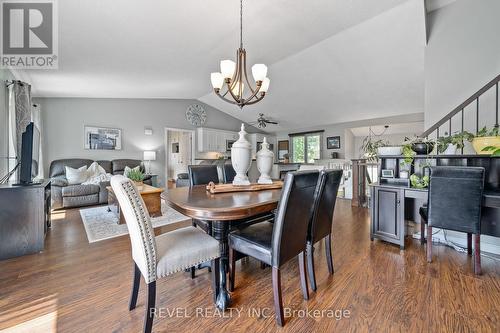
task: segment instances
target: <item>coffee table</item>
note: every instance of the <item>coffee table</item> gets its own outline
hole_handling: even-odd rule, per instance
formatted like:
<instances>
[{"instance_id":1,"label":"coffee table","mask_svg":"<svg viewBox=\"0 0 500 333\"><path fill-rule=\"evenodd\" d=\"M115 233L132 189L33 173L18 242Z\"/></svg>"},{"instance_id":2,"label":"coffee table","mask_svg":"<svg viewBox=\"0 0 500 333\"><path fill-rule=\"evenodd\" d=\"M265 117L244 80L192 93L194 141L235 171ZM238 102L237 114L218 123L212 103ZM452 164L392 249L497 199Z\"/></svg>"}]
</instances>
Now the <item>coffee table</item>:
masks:
<instances>
[{"instance_id":1,"label":"coffee table","mask_svg":"<svg viewBox=\"0 0 500 333\"><path fill-rule=\"evenodd\" d=\"M151 217L161 216L161 194L164 190L164 189L151 186L151 185L144 184L137 187L145 203L147 209ZM113 211L119 215L118 224L124 224L125 220L120 208L118 202L111 186L106 187L108 194L108 211Z\"/></svg>"}]
</instances>

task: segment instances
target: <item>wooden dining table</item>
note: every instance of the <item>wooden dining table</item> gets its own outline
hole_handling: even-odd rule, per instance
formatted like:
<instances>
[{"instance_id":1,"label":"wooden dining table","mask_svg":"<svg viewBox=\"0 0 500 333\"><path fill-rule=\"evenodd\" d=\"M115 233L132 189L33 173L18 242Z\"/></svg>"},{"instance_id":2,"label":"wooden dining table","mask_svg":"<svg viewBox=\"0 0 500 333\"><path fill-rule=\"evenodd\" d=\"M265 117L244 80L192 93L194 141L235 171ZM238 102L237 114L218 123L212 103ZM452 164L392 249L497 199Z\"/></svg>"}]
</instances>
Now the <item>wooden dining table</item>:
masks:
<instances>
[{"instance_id":1,"label":"wooden dining table","mask_svg":"<svg viewBox=\"0 0 500 333\"><path fill-rule=\"evenodd\" d=\"M219 309L224 310L230 305L230 295L227 289L228 253L228 236L232 222L239 221L268 214L277 207L281 193L281 189L277 189L248 192L236 192L212 194L206 190L206 186L185 187L170 189L162 194L168 205L177 211L191 218L208 221L212 221L212 236L219 241L221 254L221 263L219 267L219 276L216 291L217 295L216 304Z\"/></svg>"}]
</instances>

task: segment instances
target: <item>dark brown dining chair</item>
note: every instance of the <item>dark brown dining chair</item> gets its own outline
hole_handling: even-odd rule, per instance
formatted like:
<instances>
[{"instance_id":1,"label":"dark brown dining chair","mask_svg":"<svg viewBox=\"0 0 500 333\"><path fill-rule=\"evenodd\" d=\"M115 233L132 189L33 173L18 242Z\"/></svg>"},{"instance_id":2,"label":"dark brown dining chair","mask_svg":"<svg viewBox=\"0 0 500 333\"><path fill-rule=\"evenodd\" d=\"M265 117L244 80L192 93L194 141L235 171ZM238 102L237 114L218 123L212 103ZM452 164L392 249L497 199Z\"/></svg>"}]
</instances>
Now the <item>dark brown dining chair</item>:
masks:
<instances>
[{"instance_id":1,"label":"dark brown dining chair","mask_svg":"<svg viewBox=\"0 0 500 333\"><path fill-rule=\"evenodd\" d=\"M472 235L474 235L474 270L475 274L481 274L480 246L481 216L482 197L484 184L484 168L478 167L437 166L431 168L428 196L428 205L420 208L419 212L421 217L421 242L424 243L424 225L427 224L427 261L432 262L432 229L433 227L467 233L468 253L472 255Z\"/></svg>"},{"instance_id":2,"label":"dark brown dining chair","mask_svg":"<svg viewBox=\"0 0 500 333\"><path fill-rule=\"evenodd\" d=\"M342 179L343 170L326 170L320 172L320 181L324 183L320 185L321 192L319 194L319 200L316 201L312 219L309 227L307 243L307 256L308 272L310 284L313 291L317 289L315 274L314 257L314 244L321 240L325 240L326 259L329 272L332 276L334 272L331 245L331 239L333 218L338 189Z\"/></svg>"},{"instance_id":3,"label":"dark brown dining chair","mask_svg":"<svg viewBox=\"0 0 500 333\"><path fill-rule=\"evenodd\" d=\"M229 233L229 271L230 275L229 286L230 291L234 290L235 280L235 253L238 252L255 258L272 267L273 290L277 325L284 326L284 319L281 286L281 278L280 267L293 258L298 256L301 286L303 294L303 298L307 300L309 296L308 292L305 262L305 255L308 227L312 212L314 201L317 200L319 171L306 171L290 173L286 175L274 223L262 222Z\"/></svg>"},{"instance_id":4,"label":"dark brown dining chair","mask_svg":"<svg viewBox=\"0 0 500 333\"><path fill-rule=\"evenodd\" d=\"M234 178L236 175L236 173L231 163L225 163L223 166L222 171L223 169L223 177L224 183L228 184L233 182Z\"/></svg>"},{"instance_id":5,"label":"dark brown dining chair","mask_svg":"<svg viewBox=\"0 0 500 333\"><path fill-rule=\"evenodd\" d=\"M216 165L188 165L188 171L189 181L190 187L195 186L202 185L206 185L211 182L219 183L218 169ZM192 225L200 228L208 234L212 236L212 222L203 220L196 219L192 219ZM205 263L198 265L198 268L208 268L209 272L211 271L211 267L208 263ZM196 268L191 266L190 270L191 278L195 278L196 273L195 272Z\"/></svg>"}]
</instances>

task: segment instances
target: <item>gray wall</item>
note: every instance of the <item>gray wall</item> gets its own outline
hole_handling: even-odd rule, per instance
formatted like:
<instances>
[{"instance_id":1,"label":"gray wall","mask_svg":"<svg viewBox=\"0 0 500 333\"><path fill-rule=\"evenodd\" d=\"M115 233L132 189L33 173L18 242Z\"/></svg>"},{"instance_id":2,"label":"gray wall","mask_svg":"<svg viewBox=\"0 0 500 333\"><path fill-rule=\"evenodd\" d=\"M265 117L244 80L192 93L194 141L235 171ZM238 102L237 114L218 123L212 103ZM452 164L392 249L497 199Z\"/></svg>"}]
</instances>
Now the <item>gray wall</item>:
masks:
<instances>
[{"instance_id":1,"label":"gray wall","mask_svg":"<svg viewBox=\"0 0 500 333\"><path fill-rule=\"evenodd\" d=\"M424 113L416 113L407 115L391 117L370 119L360 121L350 122L307 128L302 128L290 131L276 133L277 140L289 140L288 133L301 132L320 130L324 130L322 146L322 159L330 159L332 152L338 152L341 159L351 159L357 157L357 153L355 150L355 138L350 129L354 128L375 125L396 124L410 122L423 121ZM341 136L341 149L327 149L326 142L326 138L332 136Z\"/></svg>"},{"instance_id":2,"label":"gray wall","mask_svg":"<svg viewBox=\"0 0 500 333\"><path fill-rule=\"evenodd\" d=\"M101 99L79 98L34 98L34 102L41 105L43 118L44 148L46 171L52 160L66 158L88 158L97 160L102 159L107 160L121 158L127 158L142 159L142 151L147 150L157 150L157 160L151 163L152 172L159 175L162 185L164 185L165 164L164 131L165 127L188 129L196 129L187 122L185 115L186 108L193 103L203 103L193 100L143 99ZM118 128L122 129L122 150L118 151L90 150L84 150L84 125L89 125ZM241 125L241 121L204 104L207 115L206 127L237 131ZM144 127L153 127L153 135L149 136L144 134ZM248 128L249 132L256 132L256 128Z\"/></svg>"},{"instance_id":3,"label":"gray wall","mask_svg":"<svg viewBox=\"0 0 500 333\"><path fill-rule=\"evenodd\" d=\"M455 3L433 12L428 16L428 21L430 33L428 44L425 50L425 129L431 126L500 73L500 1L496 0L457 0ZM491 106L487 107L482 122L491 126L494 118ZM490 97L486 97L487 101L481 104L493 104Z\"/></svg>"}]
</instances>

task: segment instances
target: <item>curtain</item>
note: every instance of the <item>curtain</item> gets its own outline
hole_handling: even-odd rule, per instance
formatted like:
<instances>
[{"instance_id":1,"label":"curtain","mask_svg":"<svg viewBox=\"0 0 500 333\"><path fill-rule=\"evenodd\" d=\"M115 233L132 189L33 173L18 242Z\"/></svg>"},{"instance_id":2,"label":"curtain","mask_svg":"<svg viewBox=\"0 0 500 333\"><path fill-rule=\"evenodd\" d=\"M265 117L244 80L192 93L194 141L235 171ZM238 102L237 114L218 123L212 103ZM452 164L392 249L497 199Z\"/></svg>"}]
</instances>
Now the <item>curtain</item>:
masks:
<instances>
[{"instance_id":1,"label":"curtain","mask_svg":"<svg viewBox=\"0 0 500 333\"><path fill-rule=\"evenodd\" d=\"M9 159L9 170L12 170L20 160L22 134L26 128L26 127L32 120L31 86L29 84L19 81L13 81L9 88L9 101L8 105L9 113L9 157L15 157L18 159ZM17 172L10 178L16 180L17 180L18 174Z\"/></svg>"}]
</instances>

